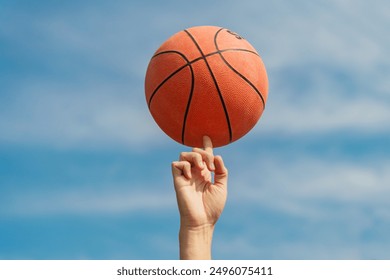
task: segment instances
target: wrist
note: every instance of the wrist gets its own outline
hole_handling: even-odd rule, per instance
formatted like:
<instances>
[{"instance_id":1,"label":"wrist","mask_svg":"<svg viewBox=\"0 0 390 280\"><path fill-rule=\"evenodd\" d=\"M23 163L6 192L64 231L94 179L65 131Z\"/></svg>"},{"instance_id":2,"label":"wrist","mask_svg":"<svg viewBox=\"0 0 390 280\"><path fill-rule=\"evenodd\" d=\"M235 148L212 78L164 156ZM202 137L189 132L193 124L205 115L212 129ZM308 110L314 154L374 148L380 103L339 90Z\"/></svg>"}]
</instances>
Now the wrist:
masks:
<instances>
[{"instance_id":1,"label":"wrist","mask_svg":"<svg viewBox=\"0 0 390 280\"><path fill-rule=\"evenodd\" d=\"M179 234L180 252L180 259L211 259L211 248L212 240L214 229L214 225L208 224L207 225L193 226L181 225Z\"/></svg>"}]
</instances>

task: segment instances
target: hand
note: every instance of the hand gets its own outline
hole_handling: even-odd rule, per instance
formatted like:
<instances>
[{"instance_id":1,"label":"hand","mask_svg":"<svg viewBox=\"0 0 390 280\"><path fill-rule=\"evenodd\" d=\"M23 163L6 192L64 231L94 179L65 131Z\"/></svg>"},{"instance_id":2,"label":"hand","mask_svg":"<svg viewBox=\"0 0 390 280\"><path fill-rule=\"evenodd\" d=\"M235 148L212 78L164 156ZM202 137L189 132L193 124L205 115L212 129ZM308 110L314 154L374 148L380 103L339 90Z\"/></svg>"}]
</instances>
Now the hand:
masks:
<instances>
[{"instance_id":1,"label":"hand","mask_svg":"<svg viewBox=\"0 0 390 280\"><path fill-rule=\"evenodd\" d=\"M180 255L181 259L207 259L211 257L211 243L214 226L219 218L225 206L227 195L227 186L228 172L221 157L213 155L213 149L211 139L205 135L204 140L204 149L195 148L190 152L184 152L180 154L180 160L172 163L172 171L180 215L181 220L180 227ZM214 184L212 181L212 172L214 172Z\"/></svg>"},{"instance_id":2,"label":"hand","mask_svg":"<svg viewBox=\"0 0 390 280\"><path fill-rule=\"evenodd\" d=\"M224 208L227 196L227 181L228 175L221 156L214 156L211 139L205 135L204 140L204 149L195 148L190 152L182 152L180 155L180 161L172 163L172 171L174 179L174 184L178 202L182 225L193 228L208 225L214 225L220 216ZM214 184L212 180L211 172L214 171Z\"/></svg>"}]
</instances>

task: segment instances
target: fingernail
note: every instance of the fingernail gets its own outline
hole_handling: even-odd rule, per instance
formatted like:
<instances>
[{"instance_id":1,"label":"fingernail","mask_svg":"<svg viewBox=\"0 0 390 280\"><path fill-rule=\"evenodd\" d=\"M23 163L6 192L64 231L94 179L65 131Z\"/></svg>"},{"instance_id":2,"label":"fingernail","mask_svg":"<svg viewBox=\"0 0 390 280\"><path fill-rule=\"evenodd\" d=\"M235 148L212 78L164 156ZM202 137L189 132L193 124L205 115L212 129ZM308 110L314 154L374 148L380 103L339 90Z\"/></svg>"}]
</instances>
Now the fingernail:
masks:
<instances>
[{"instance_id":1,"label":"fingernail","mask_svg":"<svg viewBox=\"0 0 390 280\"><path fill-rule=\"evenodd\" d=\"M214 163L210 163L210 168L213 170L215 170L215 166Z\"/></svg>"}]
</instances>

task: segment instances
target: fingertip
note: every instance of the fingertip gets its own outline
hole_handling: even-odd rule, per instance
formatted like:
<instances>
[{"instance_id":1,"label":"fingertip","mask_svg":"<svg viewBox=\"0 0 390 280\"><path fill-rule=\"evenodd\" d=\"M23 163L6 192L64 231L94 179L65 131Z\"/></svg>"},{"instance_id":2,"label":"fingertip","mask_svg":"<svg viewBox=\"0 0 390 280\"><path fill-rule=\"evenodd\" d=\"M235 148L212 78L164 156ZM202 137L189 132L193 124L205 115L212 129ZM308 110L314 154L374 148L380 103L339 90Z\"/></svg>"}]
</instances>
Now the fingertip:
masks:
<instances>
[{"instance_id":1,"label":"fingertip","mask_svg":"<svg viewBox=\"0 0 390 280\"><path fill-rule=\"evenodd\" d=\"M171 164L172 167L176 167L181 163L178 161L173 161Z\"/></svg>"},{"instance_id":2,"label":"fingertip","mask_svg":"<svg viewBox=\"0 0 390 280\"><path fill-rule=\"evenodd\" d=\"M197 165L200 170L203 170L205 166L204 165L202 158L201 158L197 161Z\"/></svg>"},{"instance_id":3,"label":"fingertip","mask_svg":"<svg viewBox=\"0 0 390 280\"><path fill-rule=\"evenodd\" d=\"M203 135L203 146L206 152L208 152L212 154L213 152L213 146L211 138L209 136L205 135L204 137Z\"/></svg>"},{"instance_id":4,"label":"fingertip","mask_svg":"<svg viewBox=\"0 0 390 280\"><path fill-rule=\"evenodd\" d=\"M171 163L172 169L172 173L174 177L179 177L183 176L188 180L192 178L191 169L191 165L189 162L185 161L175 161Z\"/></svg>"},{"instance_id":5,"label":"fingertip","mask_svg":"<svg viewBox=\"0 0 390 280\"><path fill-rule=\"evenodd\" d=\"M221 156L219 155L215 155L215 158L221 162L223 162L223 160Z\"/></svg>"},{"instance_id":6,"label":"fingertip","mask_svg":"<svg viewBox=\"0 0 390 280\"><path fill-rule=\"evenodd\" d=\"M177 161L173 161L171 164L171 168L174 173L178 168L177 164L179 163Z\"/></svg>"},{"instance_id":7,"label":"fingertip","mask_svg":"<svg viewBox=\"0 0 390 280\"><path fill-rule=\"evenodd\" d=\"M222 157L219 155L215 155L215 159L216 158L221 161L222 161Z\"/></svg>"},{"instance_id":8,"label":"fingertip","mask_svg":"<svg viewBox=\"0 0 390 280\"><path fill-rule=\"evenodd\" d=\"M215 171L215 165L213 161L210 161L209 166L209 167L211 171Z\"/></svg>"},{"instance_id":9,"label":"fingertip","mask_svg":"<svg viewBox=\"0 0 390 280\"><path fill-rule=\"evenodd\" d=\"M223 172L227 172L227 168L225 167L223 159L220 155L216 155L215 157L215 161L218 168L219 169L225 171Z\"/></svg>"},{"instance_id":10,"label":"fingertip","mask_svg":"<svg viewBox=\"0 0 390 280\"><path fill-rule=\"evenodd\" d=\"M227 187L228 175L228 171L224 164L223 160L221 156L215 156L215 161L216 167L214 179L215 179L215 184L220 186Z\"/></svg>"},{"instance_id":11,"label":"fingertip","mask_svg":"<svg viewBox=\"0 0 390 280\"><path fill-rule=\"evenodd\" d=\"M194 163L196 167L200 170L203 170L205 166L204 165L203 160L200 154L196 154L198 155L195 157L194 158Z\"/></svg>"},{"instance_id":12,"label":"fingertip","mask_svg":"<svg viewBox=\"0 0 390 280\"><path fill-rule=\"evenodd\" d=\"M185 163L183 172L184 176L188 179L191 179L192 177L191 171L191 167L189 163L187 163L189 162Z\"/></svg>"}]
</instances>

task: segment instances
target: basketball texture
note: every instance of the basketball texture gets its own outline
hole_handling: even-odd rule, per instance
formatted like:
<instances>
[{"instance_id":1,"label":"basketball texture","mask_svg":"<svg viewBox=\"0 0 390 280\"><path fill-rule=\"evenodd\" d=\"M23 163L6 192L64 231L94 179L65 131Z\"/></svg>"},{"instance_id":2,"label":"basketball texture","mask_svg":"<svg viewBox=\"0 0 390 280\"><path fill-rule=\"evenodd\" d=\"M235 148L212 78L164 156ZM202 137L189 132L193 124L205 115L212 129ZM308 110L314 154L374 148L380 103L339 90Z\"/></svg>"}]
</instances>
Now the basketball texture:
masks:
<instances>
[{"instance_id":1,"label":"basketball texture","mask_svg":"<svg viewBox=\"0 0 390 280\"><path fill-rule=\"evenodd\" d=\"M242 137L254 127L263 113L268 94L268 80L266 70L261 58L257 52L248 41L236 33L224 28L213 26L196 26L176 33L161 45L150 60L145 77L145 93L148 107L155 121L166 134L176 141L185 145L193 147L202 147L202 138L205 134L210 137L215 147L226 145Z\"/></svg>"}]
</instances>

